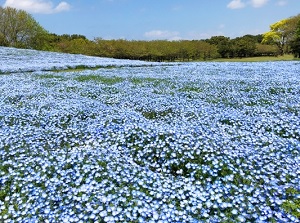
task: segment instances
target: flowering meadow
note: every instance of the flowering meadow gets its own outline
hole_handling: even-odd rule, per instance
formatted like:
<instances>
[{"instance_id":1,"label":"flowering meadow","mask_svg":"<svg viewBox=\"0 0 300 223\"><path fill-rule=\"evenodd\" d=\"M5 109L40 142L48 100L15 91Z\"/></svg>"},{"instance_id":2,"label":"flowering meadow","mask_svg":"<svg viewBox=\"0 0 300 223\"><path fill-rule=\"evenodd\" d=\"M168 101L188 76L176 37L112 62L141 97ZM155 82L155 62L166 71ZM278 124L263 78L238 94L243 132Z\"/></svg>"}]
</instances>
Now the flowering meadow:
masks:
<instances>
[{"instance_id":1,"label":"flowering meadow","mask_svg":"<svg viewBox=\"0 0 300 223\"><path fill-rule=\"evenodd\" d=\"M222 62L174 63L170 64L100 58L5 48L0 48L0 222L162 222L300 222L300 62L295 61L285 62L236 63ZM70 69L80 67L89 69Z\"/></svg>"}]
</instances>

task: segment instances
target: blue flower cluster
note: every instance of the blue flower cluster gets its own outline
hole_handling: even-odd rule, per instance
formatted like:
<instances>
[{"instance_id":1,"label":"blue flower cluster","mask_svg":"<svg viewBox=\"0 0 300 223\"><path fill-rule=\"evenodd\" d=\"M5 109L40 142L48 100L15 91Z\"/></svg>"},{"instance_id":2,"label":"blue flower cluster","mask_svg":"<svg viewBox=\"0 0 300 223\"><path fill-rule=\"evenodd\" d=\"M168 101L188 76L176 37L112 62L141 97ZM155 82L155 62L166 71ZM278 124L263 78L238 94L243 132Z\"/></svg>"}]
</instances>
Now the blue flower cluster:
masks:
<instances>
[{"instance_id":1,"label":"blue flower cluster","mask_svg":"<svg viewBox=\"0 0 300 223\"><path fill-rule=\"evenodd\" d=\"M141 66L157 65L160 63L151 62L148 63L141 61L124 60L107 58L95 57L80 55L69 54L41 51L3 47L0 46L0 73L14 73L24 71L28 72L39 71L60 70L64 69L77 68L86 68L109 67L114 66L118 67L127 66L134 66L132 67Z\"/></svg>"},{"instance_id":2,"label":"blue flower cluster","mask_svg":"<svg viewBox=\"0 0 300 223\"><path fill-rule=\"evenodd\" d=\"M198 62L167 66L150 66L138 67L129 65L116 68L67 72L36 71L5 74L0 75L0 221L7 222L197 222L299 222L300 174L300 62L231 63ZM25 62L26 55L19 63ZM57 60L54 53L52 61Z\"/></svg>"}]
</instances>

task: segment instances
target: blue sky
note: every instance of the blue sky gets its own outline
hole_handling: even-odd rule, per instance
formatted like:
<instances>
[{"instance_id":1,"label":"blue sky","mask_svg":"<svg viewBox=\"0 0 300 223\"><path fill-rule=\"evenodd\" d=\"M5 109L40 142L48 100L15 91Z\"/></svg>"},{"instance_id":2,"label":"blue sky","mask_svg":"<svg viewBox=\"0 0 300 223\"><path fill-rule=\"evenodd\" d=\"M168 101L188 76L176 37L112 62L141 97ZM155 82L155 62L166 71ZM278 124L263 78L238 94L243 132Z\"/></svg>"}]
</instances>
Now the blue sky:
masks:
<instances>
[{"instance_id":1,"label":"blue sky","mask_svg":"<svg viewBox=\"0 0 300 223\"><path fill-rule=\"evenodd\" d=\"M105 39L115 39L142 40L165 39L171 40L186 39L206 39L212 36L221 35L232 38L249 34L261 34L269 30L269 25L282 19L300 14L300 0L67 0L63 1L59 0L0 0L0 5L13 7L26 10L47 30L52 33L63 34L81 34L91 39L98 37Z\"/></svg>"}]
</instances>

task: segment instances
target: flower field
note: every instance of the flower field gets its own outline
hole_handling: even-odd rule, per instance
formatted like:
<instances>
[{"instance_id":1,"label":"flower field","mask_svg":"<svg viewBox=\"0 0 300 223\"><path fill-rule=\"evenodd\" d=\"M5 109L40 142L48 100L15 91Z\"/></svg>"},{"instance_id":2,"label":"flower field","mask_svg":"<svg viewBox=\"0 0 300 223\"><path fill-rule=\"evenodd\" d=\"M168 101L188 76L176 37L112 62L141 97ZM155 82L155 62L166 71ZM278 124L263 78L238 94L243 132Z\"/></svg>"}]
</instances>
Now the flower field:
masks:
<instances>
[{"instance_id":1,"label":"flower field","mask_svg":"<svg viewBox=\"0 0 300 223\"><path fill-rule=\"evenodd\" d=\"M300 62L223 63L209 62L168 64L118 60L5 48L0 48L0 222L181 222L300 222ZM71 70L80 67L92 69Z\"/></svg>"}]
</instances>

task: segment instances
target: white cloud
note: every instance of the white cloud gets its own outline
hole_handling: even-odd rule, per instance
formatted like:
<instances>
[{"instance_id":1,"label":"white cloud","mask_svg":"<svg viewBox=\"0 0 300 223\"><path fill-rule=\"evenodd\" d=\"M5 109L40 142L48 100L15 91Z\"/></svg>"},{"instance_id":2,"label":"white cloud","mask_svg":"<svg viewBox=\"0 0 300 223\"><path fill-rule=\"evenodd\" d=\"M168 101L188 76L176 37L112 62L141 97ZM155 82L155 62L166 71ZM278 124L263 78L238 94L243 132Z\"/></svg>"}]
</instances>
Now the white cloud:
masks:
<instances>
[{"instance_id":1,"label":"white cloud","mask_svg":"<svg viewBox=\"0 0 300 223\"><path fill-rule=\"evenodd\" d=\"M162 30L153 30L145 33L144 32L144 36L147 38L152 39L161 39L174 40L178 40L183 38L179 37L179 32L174 31Z\"/></svg>"},{"instance_id":2,"label":"white cloud","mask_svg":"<svg viewBox=\"0 0 300 223\"><path fill-rule=\"evenodd\" d=\"M263 6L270 0L251 0L251 5L256 8L258 8Z\"/></svg>"},{"instance_id":3,"label":"white cloud","mask_svg":"<svg viewBox=\"0 0 300 223\"><path fill-rule=\"evenodd\" d=\"M284 6L288 4L288 1L286 0L279 0L277 3L278 6Z\"/></svg>"},{"instance_id":4,"label":"white cloud","mask_svg":"<svg viewBox=\"0 0 300 223\"><path fill-rule=\"evenodd\" d=\"M240 0L232 0L227 6L228 8L233 9L238 9L243 8L247 5L244 3Z\"/></svg>"},{"instance_id":5,"label":"white cloud","mask_svg":"<svg viewBox=\"0 0 300 223\"><path fill-rule=\"evenodd\" d=\"M66 11L70 10L70 5L66 2L60 2L56 7L54 10L57 12Z\"/></svg>"},{"instance_id":6,"label":"white cloud","mask_svg":"<svg viewBox=\"0 0 300 223\"><path fill-rule=\"evenodd\" d=\"M57 13L70 10L71 6L66 2L61 2L56 6L55 7L51 1L41 0L6 0L4 4L4 7L11 7L24 10L30 13L34 13L47 14Z\"/></svg>"},{"instance_id":7,"label":"white cloud","mask_svg":"<svg viewBox=\"0 0 300 223\"><path fill-rule=\"evenodd\" d=\"M249 5L255 8L259 8L264 6L265 5L266 5L269 0L250 0L246 2L244 2L241 0L232 0L227 6L228 8L233 9L240 9L246 7L248 5ZM285 0L279 0L282 2L287 1Z\"/></svg>"}]
</instances>

